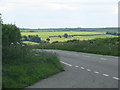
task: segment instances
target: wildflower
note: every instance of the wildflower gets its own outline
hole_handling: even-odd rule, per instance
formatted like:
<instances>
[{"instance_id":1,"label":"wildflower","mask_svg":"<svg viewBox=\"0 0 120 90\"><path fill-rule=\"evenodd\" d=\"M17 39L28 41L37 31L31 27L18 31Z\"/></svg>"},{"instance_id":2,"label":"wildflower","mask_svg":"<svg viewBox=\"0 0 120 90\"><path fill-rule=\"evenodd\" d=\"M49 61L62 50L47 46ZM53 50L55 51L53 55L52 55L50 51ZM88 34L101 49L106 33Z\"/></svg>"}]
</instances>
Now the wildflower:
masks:
<instances>
[{"instance_id":1,"label":"wildflower","mask_svg":"<svg viewBox=\"0 0 120 90\"><path fill-rule=\"evenodd\" d=\"M17 44L20 44L18 41Z\"/></svg>"},{"instance_id":2,"label":"wildflower","mask_svg":"<svg viewBox=\"0 0 120 90\"><path fill-rule=\"evenodd\" d=\"M15 43L10 43L13 45Z\"/></svg>"},{"instance_id":3,"label":"wildflower","mask_svg":"<svg viewBox=\"0 0 120 90\"><path fill-rule=\"evenodd\" d=\"M119 44L119 42L116 42L116 44Z\"/></svg>"},{"instance_id":4,"label":"wildflower","mask_svg":"<svg viewBox=\"0 0 120 90\"><path fill-rule=\"evenodd\" d=\"M24 47L26 45L21 45Z\"/></svg>"}]
</instances>

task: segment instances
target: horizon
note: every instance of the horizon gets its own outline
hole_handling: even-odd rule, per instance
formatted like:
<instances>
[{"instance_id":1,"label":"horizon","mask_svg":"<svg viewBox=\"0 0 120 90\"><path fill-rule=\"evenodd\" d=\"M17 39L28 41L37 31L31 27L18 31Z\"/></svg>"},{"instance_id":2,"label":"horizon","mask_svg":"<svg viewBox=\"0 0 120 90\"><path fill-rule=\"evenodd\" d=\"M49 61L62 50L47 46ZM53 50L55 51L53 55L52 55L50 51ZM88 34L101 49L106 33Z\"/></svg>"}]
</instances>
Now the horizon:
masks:
<instances>
[{"instance_id":1,"label":"horizon","mask_svg":"<svg viewBox=\"0 0 120 90\"><path fill-rule=\"evenodd\" d=\"M22 28L18 27L21 29L67 29L66 27L60 27L56 28L58 27L48 28ZM68 27L68 29L70 28L82 28L80 29L85 28L119 28L117 27Z\"/></svg>"}]
</instances>

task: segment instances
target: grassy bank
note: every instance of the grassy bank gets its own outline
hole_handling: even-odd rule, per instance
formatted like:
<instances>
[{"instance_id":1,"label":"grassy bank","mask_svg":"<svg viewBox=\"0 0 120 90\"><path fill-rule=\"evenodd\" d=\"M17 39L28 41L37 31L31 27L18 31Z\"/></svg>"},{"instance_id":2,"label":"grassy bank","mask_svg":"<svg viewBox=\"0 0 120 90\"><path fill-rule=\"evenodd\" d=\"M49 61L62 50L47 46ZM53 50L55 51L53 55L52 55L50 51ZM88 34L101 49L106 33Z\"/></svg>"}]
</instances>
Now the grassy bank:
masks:
<instances>
[{"instance_id":1,"label":"grassy bank","mask_svg":"<svg viewBox=\"0 0 120 90\"><path fill-rule=\"evenodd\" d=\"M117 38L101 38L89 40L82 40L84 41L76 40L70 40L65 42L61 42L50 44L43 44L37 45L34 47L33 48L48 49L57 49L62 50L75 51L79 52L92 53L96 54L109 55L116 56L120 56L120 53L118 51L119 48L118 47L120 44L120 37L115 37Z\"/></svg>"},{"instance_id":2,"label":"grassy bank","mask_svg":"<svg viewBox=\"0 0 120 90\"><path fill-rule=\"evenodd\" d=\"M2 53L3 61L3 66L2 71L3 71L2 75L3 81L2 79L3 84L2 87L5 88L23 88L33 84L39 80L43 79L57 73L61 71L63 71L63 69L60 63L58 58L57 58L56 54L44 52L33 52L30 48L24 47L23 47L20 45L12 45L4 47L3 48L3 55Z\"/></svg>"}]
</instances>

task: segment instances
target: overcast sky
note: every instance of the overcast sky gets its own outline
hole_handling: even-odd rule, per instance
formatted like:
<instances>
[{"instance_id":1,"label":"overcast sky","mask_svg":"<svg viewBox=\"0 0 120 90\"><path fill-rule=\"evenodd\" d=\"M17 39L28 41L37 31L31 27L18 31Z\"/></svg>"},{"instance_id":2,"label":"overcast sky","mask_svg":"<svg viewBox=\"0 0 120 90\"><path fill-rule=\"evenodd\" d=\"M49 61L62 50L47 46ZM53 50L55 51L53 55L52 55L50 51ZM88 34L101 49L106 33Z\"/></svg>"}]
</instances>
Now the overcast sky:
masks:
<instances>
[{"instance_id":1,"label":"overcast sky","mask_svg":"<svg viewBox=\"0 0 120 90\"><path fill-rule=\"evenodd\" d=\"M51 28L70 27L117 27L118 25L118 1L120 0L0 0L0 13L2 13L2 16L4 23L13 23L15 22L18 27L25 28Z\"/></svg>"}]
</instances>

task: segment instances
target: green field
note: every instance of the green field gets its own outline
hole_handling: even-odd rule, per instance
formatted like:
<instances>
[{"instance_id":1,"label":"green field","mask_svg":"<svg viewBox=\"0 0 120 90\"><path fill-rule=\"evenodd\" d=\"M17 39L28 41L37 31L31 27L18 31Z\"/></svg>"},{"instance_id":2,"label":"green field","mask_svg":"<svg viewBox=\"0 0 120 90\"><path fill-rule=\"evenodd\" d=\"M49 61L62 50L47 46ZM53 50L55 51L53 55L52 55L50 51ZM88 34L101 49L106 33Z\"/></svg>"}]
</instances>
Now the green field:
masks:
<instances>
[{"instance_id":1,"label":"green field","mask_svg":"<svg viewBox=\"0 0 120 90\"><path fill-rule=\"evenodd\" d=\"M23 32L42 32L55 31L56 32L61 31L65 32L63 31L88 31L101 32L108 32L106 31L113 32L118 32L118 28L116 27L108 27L104 28L53 28L39 29L34 29L24 28L20 28L20 31Z\"/></svg>"},{"instance_id":2,"label":"green field","mask_svg":"<svg viewBox=\"0 0 120 90\"><path fill-rule=\"evenodd\" d=\"M62 32L21 32L22 37L24 35L28 36L29 35L39 35L37 36L41 37L41 39L46 41L46 38L49 38L49 36L56 36L61 35L61 36L65 34L66 33L69 35L73 35L77 34L82 35L89 35L100 34L104 34L107 32L88 32L74 31L66 31ZM56 37L51 37L50 39L50 43L51 43L55 41L59 41L63 42L69 40L77 39L78 40L86 40L98 38L107 38L116 37L118 36L108 35L99 35L95 36L77 36L65 38L63 36L62 38ZM25 40L25 43L30 43L28 41L26 42Z\"/></svg>"}]
</instances>

